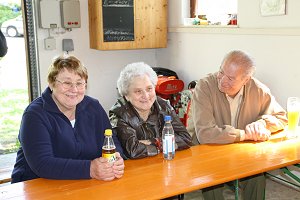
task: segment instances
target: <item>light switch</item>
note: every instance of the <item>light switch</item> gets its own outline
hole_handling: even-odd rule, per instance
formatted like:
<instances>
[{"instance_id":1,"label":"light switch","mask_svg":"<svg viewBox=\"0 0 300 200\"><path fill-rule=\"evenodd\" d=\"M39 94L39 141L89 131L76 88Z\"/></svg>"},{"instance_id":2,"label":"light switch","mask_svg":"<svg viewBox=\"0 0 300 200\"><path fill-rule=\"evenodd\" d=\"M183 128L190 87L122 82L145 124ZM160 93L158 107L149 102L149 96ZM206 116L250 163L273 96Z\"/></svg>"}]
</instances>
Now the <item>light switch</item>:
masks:
<instances>
[{"instance_id":1,"label":"light switch","mask_svg":"<svg viewBox=\"0 0 300 200\"><path fill-rule=\"evenodd\" d=\"M56 48L56 42L55 38L46 38L44 41L45 45L45 49L48 50L55 50Z\"/></svg>"}]
</instances>

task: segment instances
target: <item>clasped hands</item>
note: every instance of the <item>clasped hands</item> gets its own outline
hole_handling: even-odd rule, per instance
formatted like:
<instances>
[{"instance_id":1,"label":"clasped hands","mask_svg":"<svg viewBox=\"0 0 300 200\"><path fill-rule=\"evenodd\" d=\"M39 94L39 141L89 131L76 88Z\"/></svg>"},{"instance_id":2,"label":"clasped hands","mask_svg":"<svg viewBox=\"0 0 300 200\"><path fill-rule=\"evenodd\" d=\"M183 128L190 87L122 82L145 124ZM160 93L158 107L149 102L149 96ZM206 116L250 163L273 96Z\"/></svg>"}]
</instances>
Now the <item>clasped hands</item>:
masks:
<instances>
[{"instance_id":1,"label":"clasped hands","mask_svg":"<svg viewBox=\"0 0 300 200\"><path fill-rule=\"evenodd\" d=\"M271 131L266 128L266 122L263 120L259 120L254 122L253 122L247 125L245 129L245 140L263 141L264 141L268 140L271 135Z\"/></svg>"},{"instance_id":2,"label":"clasped hands","mask_svg":"<svg viewBox=\"0 0 300 200\"><path fill-rule=\"evenodd\" d=\"M123 176L125 167L123 158L120 156L119 152L116 152L116 161L114 162L108 162L108 159L103 157L97 158L91 161L90 170L90 174L91 178L94 178L99 180L110 181L116 178L120 178Z\"/></svg>"},{"instance_id":3,"label":"clasped hands","mask_svg":"<svg viewBox=\"0 0 300 200\"><path fill-rule=\"evenodd\" d=\"M151 138L153 139L145 140L139 140L139 142L144 144L147 145L152 145L156 147L158 152L159 153L163 151L162 146L162 139L160 138Z\"/></svg>"},{"instance_id":4,"label":"clasped hands","mask_svg":"<svg viewBox=\"0 0 300 200\"><path fill-rule=\"evenodd\" d=\"M139 140L140 143L142 143L146 145L152 145L156 147L158 152L158 153L163 152L163 145L162 138L158 137L159 138L154 138L147 140ZM178 146L176 142L175 143L175 150L179 149L178 148Z\"/></svg>"}]
</instances>

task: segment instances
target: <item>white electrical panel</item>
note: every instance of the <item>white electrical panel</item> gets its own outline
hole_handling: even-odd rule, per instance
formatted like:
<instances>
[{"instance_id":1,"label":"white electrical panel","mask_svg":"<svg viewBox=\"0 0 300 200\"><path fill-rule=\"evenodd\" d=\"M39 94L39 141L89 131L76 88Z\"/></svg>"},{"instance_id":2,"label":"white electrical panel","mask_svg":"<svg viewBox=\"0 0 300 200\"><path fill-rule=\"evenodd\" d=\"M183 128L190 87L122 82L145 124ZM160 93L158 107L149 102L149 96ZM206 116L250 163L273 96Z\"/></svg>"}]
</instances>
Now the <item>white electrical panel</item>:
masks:
<instances>
[{"instance_id":1,"label":"white electrical panel","mask_svg":"<svg viewBox=\"0 0 300 200\"><path fill-rule=\"evenodd\" d=\"M41 28L57 28L61 27L61 23L60 6L60 1L56 0L40 0L40 24Z\"/></svg>"},{"instance_id":2,"label":"white electrical panel","mask_svg":"<svg viewBox=\"0 0 300 200\"><path fill-rule=\"evenodd\" d=\"M81 27L80 10L80 2L77 0L70 0L68 1L61 1L61 9L62 23L62 27L67 28L79 28Z\"/></svg>"}]
</instances>

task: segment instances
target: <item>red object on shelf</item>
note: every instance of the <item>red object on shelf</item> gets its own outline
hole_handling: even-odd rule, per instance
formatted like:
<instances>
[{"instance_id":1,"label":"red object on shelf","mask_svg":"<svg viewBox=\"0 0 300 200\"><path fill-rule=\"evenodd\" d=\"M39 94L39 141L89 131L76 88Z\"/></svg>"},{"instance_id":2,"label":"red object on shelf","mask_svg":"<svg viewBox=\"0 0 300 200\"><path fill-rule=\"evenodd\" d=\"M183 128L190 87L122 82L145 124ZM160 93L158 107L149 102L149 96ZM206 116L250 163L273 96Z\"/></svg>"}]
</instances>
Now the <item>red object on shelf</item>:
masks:
<instances>
[{"instance_id":1,"label":"red object on shelf","mask_svg":"<svg viewBox=\"0 0 300 200\"><path fill-rule=\"evenodd\" d=\"M230 25L237 25L237 19L231 19L230 21Z\"/></svg>"}]
</instances>

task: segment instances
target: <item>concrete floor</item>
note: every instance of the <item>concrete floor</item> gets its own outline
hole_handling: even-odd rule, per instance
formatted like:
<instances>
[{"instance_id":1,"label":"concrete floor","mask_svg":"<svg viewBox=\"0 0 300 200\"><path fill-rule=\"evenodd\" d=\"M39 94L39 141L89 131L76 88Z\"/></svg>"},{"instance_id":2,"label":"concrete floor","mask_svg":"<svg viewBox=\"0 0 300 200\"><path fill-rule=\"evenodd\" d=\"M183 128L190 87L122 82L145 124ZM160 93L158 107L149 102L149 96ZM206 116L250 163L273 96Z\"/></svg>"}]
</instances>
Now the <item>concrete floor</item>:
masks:
<instances>
[{"instance_id":1,"label":"concrete floor","mask_svg":"<svg viewBox=\"0 0 300 200\"><path fill-rule=\"evenodd\" d=\"M279 182L269 178L267 178L266 193L266 200L300 200L300 185L298 189L298 190L280 183ZM184 200L203 200L203 199L201 191L196 191L194 192L188 193L184 195ZM233 200L235 199L234 192L228 189L227 188L224 192L224 194L225 200Z\"/></svg>"}]
</instances>

